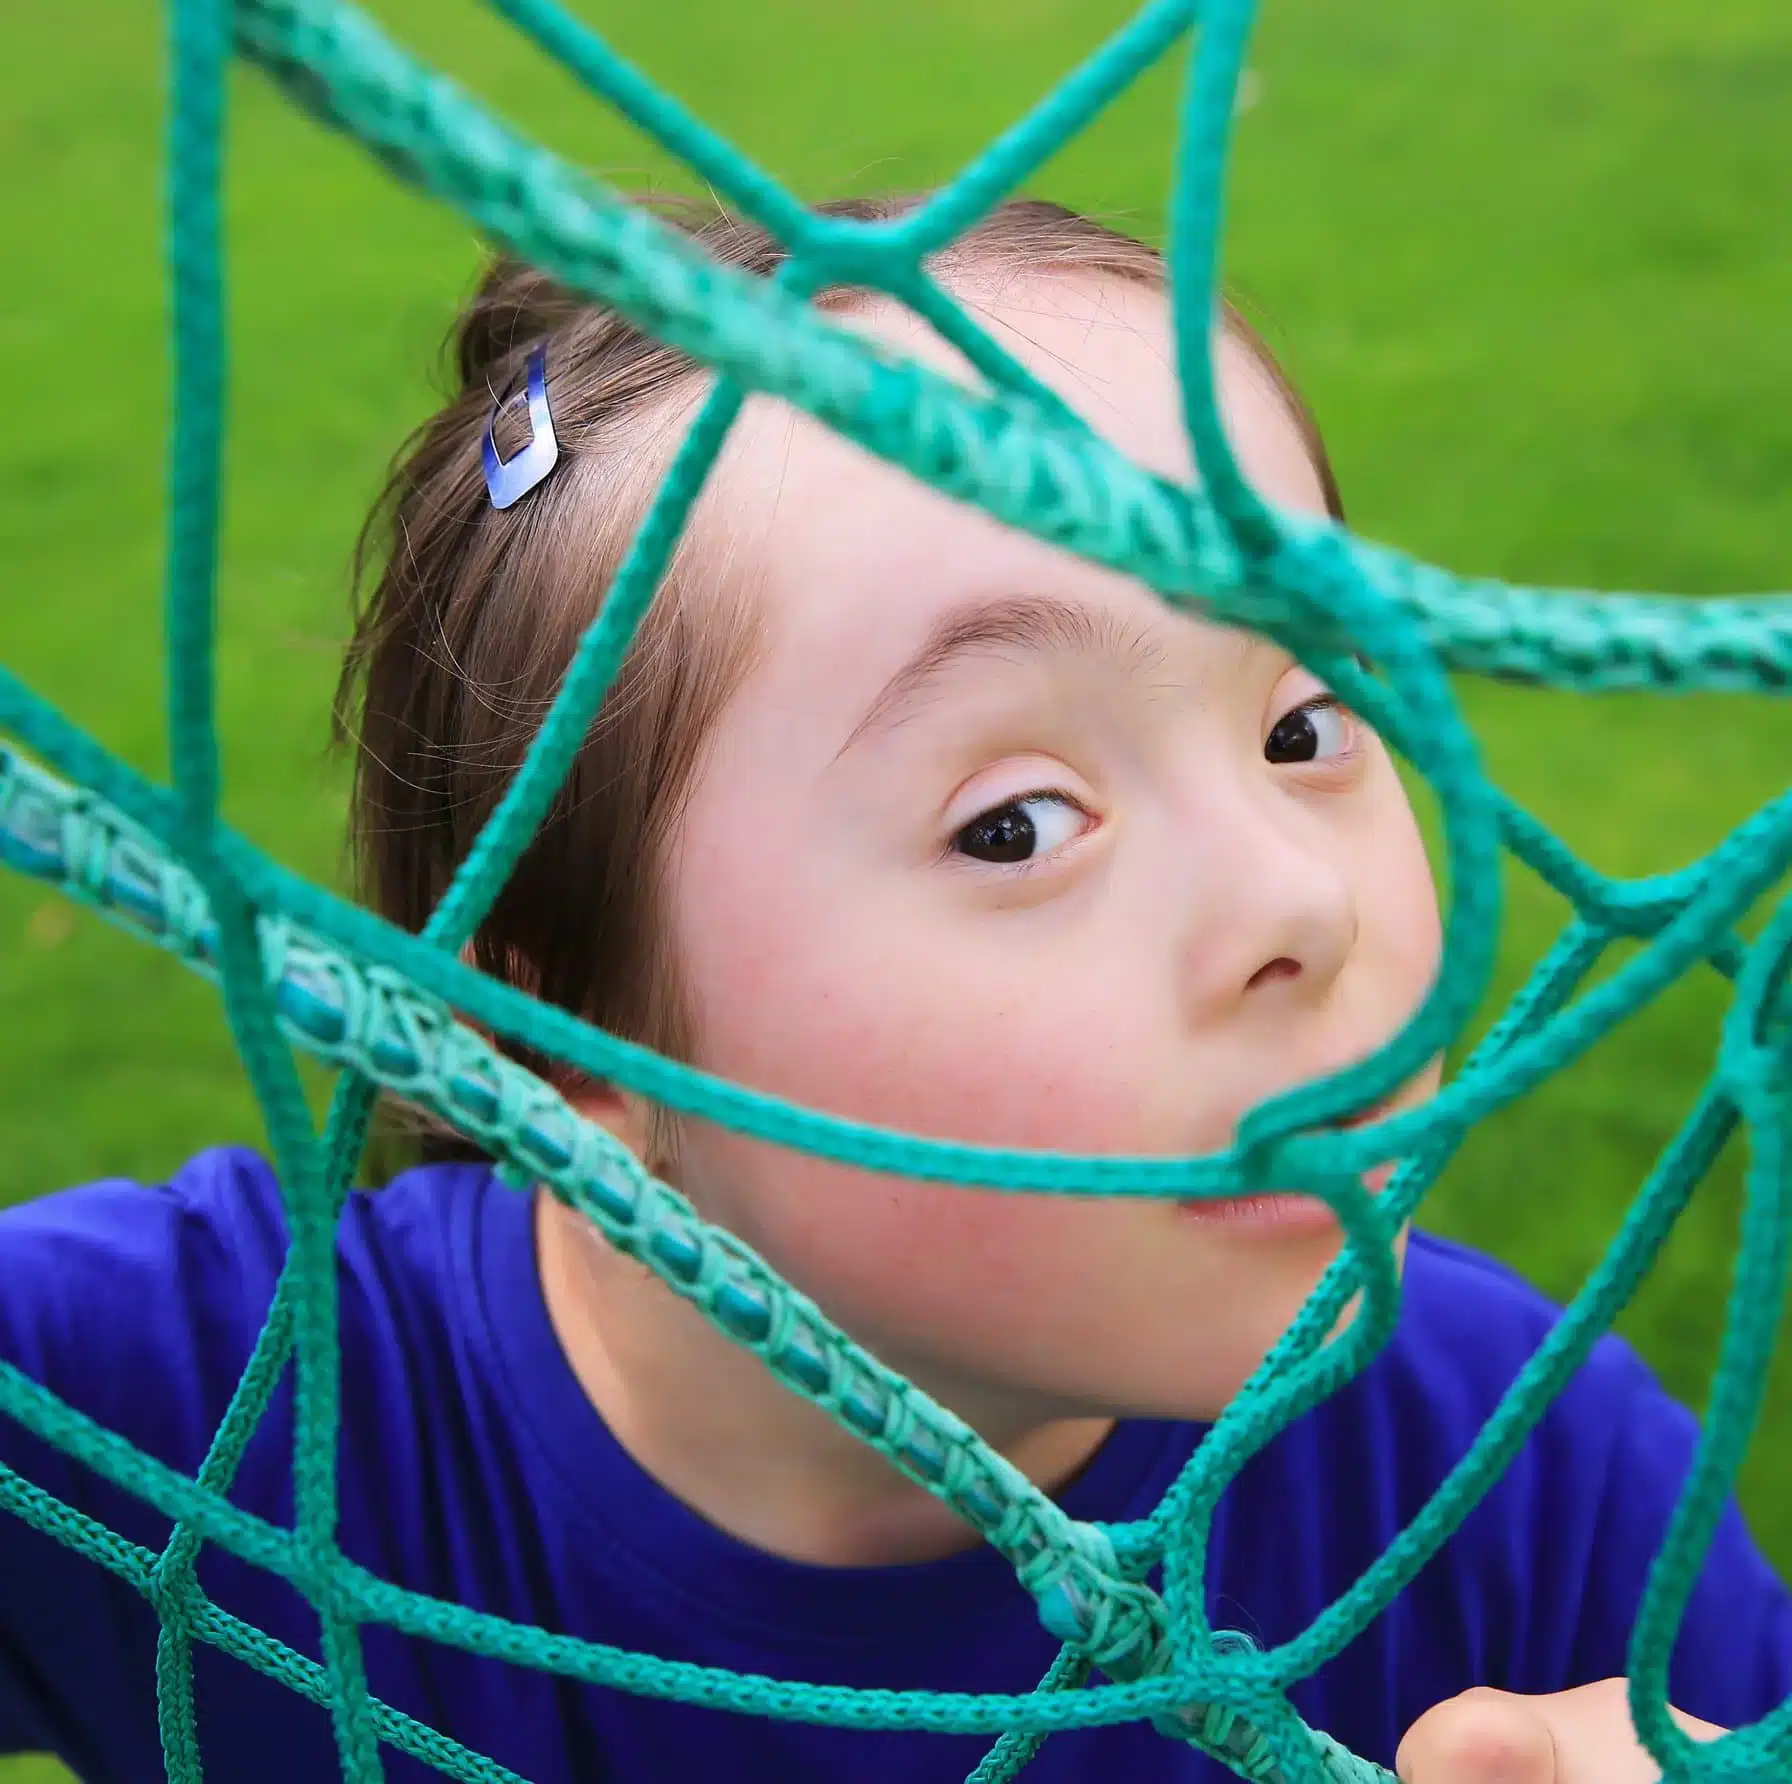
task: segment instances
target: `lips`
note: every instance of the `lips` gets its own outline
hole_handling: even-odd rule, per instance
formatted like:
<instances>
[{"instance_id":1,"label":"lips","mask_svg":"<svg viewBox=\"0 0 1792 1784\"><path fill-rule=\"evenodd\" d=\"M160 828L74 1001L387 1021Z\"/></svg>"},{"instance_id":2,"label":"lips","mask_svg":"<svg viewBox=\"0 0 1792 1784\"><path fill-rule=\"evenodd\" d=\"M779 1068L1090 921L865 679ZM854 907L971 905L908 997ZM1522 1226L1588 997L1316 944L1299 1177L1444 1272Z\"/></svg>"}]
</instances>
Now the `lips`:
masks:
<instances>
[{"instance_id":1,"label":"lips","mask_svg":"<svg viewBox=\"0 0 1792 1784\"><path fill-rule=\"evenodd\" d=\"M1347 1130L1370 1125L1394 1113L1400 1096L1396 1093L1358 1114L1325 1125L1336 1130Z\"/></svg>"},{"instance_id":2,"label":"lips","mask_svg":"<svg viewBox=\"0 0 1792 1784\"><path fill-rule=\"evenodd\" d=\"M1370 1125L1398 1112L1406 1093L1406 1086L1401 1088L1359 1113L1321 1124L1317 1131L1345 1131ZM1252 1105L1284 1092L1290 1087L1282 1086L1277 1089L1262 1092Z\"/></svg>"},{"instance_id":3,"label":"lips","mask_svg":"<svg viewBox=\"0 0 1792 1784\"><path fill-rule=\"evenodd\" d=\"M1261 1192L1220 1199L1179 1201L1178 1212L1204 1225L1236 1233L1287 1237L1337 1227L1337 1218L1321 1198L1284 1192ZM1396 1112L1402 1099L1397 1092L1355 1115L1325 1125L1330 1131L1346 1131L1372 1124ZM1367 1186L1372 1194L1384 1188L1392 1167L1383 1163L1367 1175Z\"/></svg>"}]
</instances>

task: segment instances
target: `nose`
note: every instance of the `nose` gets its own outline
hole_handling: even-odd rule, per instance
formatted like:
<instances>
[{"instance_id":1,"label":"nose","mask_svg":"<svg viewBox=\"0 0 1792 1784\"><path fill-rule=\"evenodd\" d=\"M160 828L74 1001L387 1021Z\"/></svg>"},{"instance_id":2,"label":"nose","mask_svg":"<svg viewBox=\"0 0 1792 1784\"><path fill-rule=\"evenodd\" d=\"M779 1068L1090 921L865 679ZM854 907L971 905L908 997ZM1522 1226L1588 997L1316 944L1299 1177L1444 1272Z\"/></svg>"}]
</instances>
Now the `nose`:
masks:
<instances>
[{"instance_id":1,"label":"nose","mask_svg":"<svg viewBox=\"0 0 1792 1784\"><path fill-rule=\"evenodd\" d=\"M1344 839L1301 798L1276 785L1262 783L1220 791L1209 787L1192 837L1195 872L1184 920L1183 977L1192 1016L1204 1021L1240 1008L1320 1003L1332 991L1355 947L1359 931L1359 892Z\"/></svg>"}]
</instances>

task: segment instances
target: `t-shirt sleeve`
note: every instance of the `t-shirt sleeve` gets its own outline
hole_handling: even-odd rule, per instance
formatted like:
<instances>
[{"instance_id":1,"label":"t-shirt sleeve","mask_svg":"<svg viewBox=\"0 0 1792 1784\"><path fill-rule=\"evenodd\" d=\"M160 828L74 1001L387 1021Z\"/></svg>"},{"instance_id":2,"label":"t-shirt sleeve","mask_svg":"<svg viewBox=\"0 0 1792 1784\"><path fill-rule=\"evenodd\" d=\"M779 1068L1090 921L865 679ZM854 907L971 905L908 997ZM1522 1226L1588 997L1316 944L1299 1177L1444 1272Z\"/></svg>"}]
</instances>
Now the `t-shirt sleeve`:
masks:
<instances>
[{"instance_id":1,"label":"t-shirt sleeve","mask_svg":"<svg viewBox=\"0 0 1792 1784\"><path fill-rule=\"evenodd\" d=\"M259 1163L244 1155L211 1153L159 1188L109 1180L0 1212L0 1358L156 1458L190 1474L201 1460L260 1320L248 1324L243 1257L222 1232L218 1211ZM0 1751L52 1751L80 1775L115 1775L118 1754L156 1752L154 1677L155 1617L133 1583L7 1510L0 1508ZM169 1520L0 1413L0 1458L15 1496L26 1482L108 1528L114 1555L153 1554L167 1541Z\"/></svg>"},{"instance_id":2,"label":"t-shirt sleeve","mask_svg":"<svg viewBox=\"0 0 1792 1784\"><path fill-rule=\"evenodd\" d=\"M1610 1409L1610 1444L1590 1527L1585 1590L1574 1669L1583 1679L1616 1676L1626 1671L1628 1646L1650 1567L1662 1543L1692 1460L1699 1429L1693 1414L1672 1399L1628 1347L1608 1339L1590 1360L1595 1387ZM1687 1608L1670 1664L1670 1698L1680 1709L1728 1729L1757 1720L1792 1693L1792 1595L1752 1538L1737 1504L1729 1501Z\"/></svg>"}]
</instances>

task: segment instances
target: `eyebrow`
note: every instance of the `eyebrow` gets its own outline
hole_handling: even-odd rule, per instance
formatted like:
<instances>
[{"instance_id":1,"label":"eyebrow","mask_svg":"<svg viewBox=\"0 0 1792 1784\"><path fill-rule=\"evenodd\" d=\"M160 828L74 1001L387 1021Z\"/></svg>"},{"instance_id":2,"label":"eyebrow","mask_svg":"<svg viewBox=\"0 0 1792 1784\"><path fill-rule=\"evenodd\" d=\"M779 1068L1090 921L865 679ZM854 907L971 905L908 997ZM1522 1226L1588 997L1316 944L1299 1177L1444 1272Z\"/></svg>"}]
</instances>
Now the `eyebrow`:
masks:
<instances>
[{"instance_id":1,"label":"eyebrow","mask_svg":"<svg viewBox=\"0 0 1792 1784\"><path fill-rule=\"evenodd\" d=\"M1105 658L1131 674L1140 674L1162 662L1162 650L1147 626L1125 621L1112 613L1050 596L1021 594L990 602L966 603L941 615L917 650L884 685L841 748L842 756L869 733L889 725L947 670L970 658L1084 653Z\"/></svg>"}]
</instances>

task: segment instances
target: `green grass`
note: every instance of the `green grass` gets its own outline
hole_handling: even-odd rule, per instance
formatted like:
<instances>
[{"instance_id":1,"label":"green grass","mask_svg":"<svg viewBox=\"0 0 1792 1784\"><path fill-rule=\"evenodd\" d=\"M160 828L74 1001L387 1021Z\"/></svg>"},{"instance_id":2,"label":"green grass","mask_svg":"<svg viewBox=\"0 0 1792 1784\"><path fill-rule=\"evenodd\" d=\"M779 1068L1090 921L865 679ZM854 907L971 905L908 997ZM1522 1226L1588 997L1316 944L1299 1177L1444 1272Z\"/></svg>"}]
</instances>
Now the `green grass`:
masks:
<instances>
[{"instance_id":1,"label":"green grass","mask_svg":"<svg viewBox=\"0 0 1792 1784\"><path fill-rule=\"evenodd\" d=\"M1784 492L1792 480L1792 233L1785 229L1792 16L1779 0L1367 0L1270 0L1253 58L1262 97L1242 122L1231 206L1230 270L1315 402L1359 528L1460 569L1525 579L1717 593L1788 585ZM309 875L335 881L343 776L324 754L326 702L345 613L346 549L386 452L431 400L425 370L477 252L461 222L410 197L243 73L234 81L229 199L234 371L220 677L231 820ZM91 0L79 9L16 8L0 73L0 220L9 272L0 302L0 376L15 398L0 448L0 655L131 761L162 772L157 597L165 385L157 216L159 7ZM618 46L810 197L943 178L1125 15L1119 0L839 7L816 0L615 0L590 10ZM211 994L165 961L8 879L0 893L0 1197L17 1198L114 1170L154 1177L200 1144L259 1133ZM1792 778L1792 706L1745 699L1583 700L1469 686L1463 694L1495 776L1604 868L1633 873L1683 864ZM1432 1223L1491 1247L1559 1296L1579 1283L1709 1066L1722 1001L1710 983L1682 987L1582 1065L1482 1131L1435 1196ZM664 162L472 4L387 0L382 18L555 145L628 185L676 178ZM1678 1392L1699 1402L1719 1327L1739 1198L1738 1158L1702 1194L1624 1327ZM1162 228L1175 80L1157 73L1048 170L1037 188L1155 234ZM1782 1371L1744 1481L1744 1501L1776 1562L1792 1569L1792 1395ZM1562 914L1515 875L1500 989L1508 990ZM5 1784L44 1774L0 1765Z\"/></svg>"}]
</instances>

